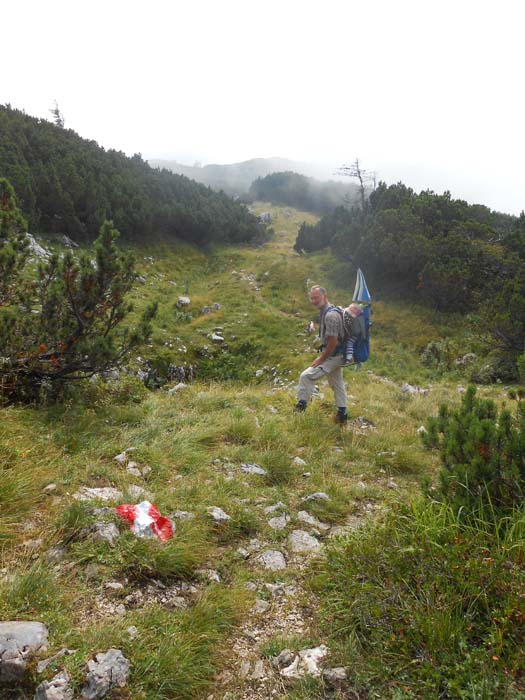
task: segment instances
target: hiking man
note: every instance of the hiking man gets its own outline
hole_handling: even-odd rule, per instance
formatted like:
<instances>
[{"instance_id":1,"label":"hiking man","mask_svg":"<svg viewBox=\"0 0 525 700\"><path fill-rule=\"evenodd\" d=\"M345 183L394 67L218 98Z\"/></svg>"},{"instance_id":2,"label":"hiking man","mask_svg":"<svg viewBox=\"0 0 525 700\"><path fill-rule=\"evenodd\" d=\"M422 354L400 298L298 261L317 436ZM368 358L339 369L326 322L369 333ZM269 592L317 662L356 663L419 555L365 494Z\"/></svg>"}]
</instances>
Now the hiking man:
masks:
<instances>
[{"instance_id":1,"label":"hiking man","mask_svg":"<svg viewBox=\"0 0 525 700\"><path fill-rule=\"evenodd\" d=\"M310 289L309 296L310 302L320 311L319 326L319 335L321 343L319 355L306 370L301 373L299 381L295 411L300 412L305 411L309 400L314 390L315 383L321 379L326 378L335 395L335 402L337 407L336 422L343 424L347 422L346 393L342 371L344 359L341 349L341 344L344 338L342 315L329 303L325 287L315 286Z\"/></svg>"}]
</instances>

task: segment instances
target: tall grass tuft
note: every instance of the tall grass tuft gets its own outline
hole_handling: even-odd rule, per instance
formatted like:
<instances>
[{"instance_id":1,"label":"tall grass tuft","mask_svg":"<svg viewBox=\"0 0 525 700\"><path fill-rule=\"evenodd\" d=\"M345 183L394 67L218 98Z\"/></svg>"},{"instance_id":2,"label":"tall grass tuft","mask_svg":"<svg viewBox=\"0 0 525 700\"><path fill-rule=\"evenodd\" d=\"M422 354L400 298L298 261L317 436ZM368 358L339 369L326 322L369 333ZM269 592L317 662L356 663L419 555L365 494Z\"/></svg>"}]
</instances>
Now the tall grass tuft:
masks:
<instances>
[{"instance_id":1,"label":"tall grass tuft","mask_svg":"<svg viewBox=\"0 0 525 700\"><path fill-rule=\"evenodd\" d=\"M522 593L525 582L524 546L525 514L523 510L513 511L503 528L483 511L466 526L449 505L430 504L422 499L410 506L398 506L381 522L351 534L345 543L331 546L324 566L315 583L323 598L323 625L338 646L342 662L352 670L352 681L356 689L367 688L386 698L406 697L398 694L407 690L407 697L443 698L510 697L512 687L521 688L525 665L522 649L525 642L525 600Z\"/></svg>"}]
</instances>

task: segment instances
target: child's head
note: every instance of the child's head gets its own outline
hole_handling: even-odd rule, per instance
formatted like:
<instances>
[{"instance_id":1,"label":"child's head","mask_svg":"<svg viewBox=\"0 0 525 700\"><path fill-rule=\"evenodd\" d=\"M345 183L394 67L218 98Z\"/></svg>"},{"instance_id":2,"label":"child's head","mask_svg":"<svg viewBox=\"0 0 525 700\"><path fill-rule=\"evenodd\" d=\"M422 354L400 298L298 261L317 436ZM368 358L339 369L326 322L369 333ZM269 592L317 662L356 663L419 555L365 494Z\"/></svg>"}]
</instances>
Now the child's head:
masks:
<instances>
[{"instance_id":1,"label":"child's head","mask_svg":"<svg viewBox=\"0 0 525 700\"><path fill-rule=\"evenodd\" d=\"M358 303L351 303L347 308L347 312L354 318L362 314L362 310Z\"/></svg>"}]
</instances>

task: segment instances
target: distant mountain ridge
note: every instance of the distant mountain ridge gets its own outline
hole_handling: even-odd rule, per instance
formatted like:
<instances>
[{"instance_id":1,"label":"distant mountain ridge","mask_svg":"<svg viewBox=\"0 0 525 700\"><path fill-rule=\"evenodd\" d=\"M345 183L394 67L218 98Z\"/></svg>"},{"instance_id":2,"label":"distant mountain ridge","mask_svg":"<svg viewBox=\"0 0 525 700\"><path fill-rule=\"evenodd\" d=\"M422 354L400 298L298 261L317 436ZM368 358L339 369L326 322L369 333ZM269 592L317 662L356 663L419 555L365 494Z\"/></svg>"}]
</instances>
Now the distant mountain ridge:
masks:
<instances>
[{"instance_id":1,"label":"distant mountain ridge","mask_svg":"<svg viewBox=\"0 0 525 700\"><path fill-rule=\"evenodd\" d=\"M221 189L231 195L242 195L248 192L253 181L275 172L291 171L303 175L322 180L330 179L327 168L280 157L272 157L270 158L255 158L237 163L229 164L210 164L203 166L191 166L180 163L176 160L162 159L149 159L148 163L155 168L164 168L174 173L184 175L196 181L209 186L213 189Z\"/></svg>"}]
</instances>

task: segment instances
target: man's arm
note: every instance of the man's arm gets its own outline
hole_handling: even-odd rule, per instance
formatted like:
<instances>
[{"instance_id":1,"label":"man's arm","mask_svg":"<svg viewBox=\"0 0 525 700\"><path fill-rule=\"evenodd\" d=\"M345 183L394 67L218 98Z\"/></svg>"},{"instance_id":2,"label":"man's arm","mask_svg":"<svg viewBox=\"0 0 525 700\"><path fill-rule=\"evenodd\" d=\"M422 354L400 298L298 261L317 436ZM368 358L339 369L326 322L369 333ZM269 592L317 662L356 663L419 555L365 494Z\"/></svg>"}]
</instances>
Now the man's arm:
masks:
<instances>
[{"instance_id":1,"label":"man's arm","mask_svg":"<svg viewBox=\"0 0 525 700\"><path fill-rule=\"evenodd\" d=\"M310 366L313 367L317 367L325 361L330 357L331 357L338 344L338 336L328 336L326 339L326 345L323 351L314 361Z\"/></svg>"}]
</instances>

